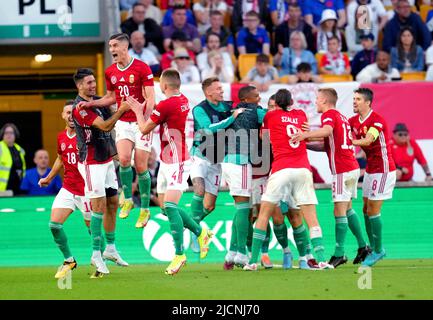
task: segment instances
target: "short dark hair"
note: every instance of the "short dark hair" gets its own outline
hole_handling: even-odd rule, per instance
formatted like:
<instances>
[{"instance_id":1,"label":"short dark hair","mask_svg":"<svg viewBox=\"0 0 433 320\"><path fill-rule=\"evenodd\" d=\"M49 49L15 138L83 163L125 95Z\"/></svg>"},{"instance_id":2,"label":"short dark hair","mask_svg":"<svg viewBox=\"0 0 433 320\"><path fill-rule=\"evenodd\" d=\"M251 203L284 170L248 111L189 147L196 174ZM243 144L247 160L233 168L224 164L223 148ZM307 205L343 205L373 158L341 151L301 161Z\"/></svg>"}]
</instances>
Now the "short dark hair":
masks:
<instances>
[{"instance_id":1,"label":"short dark hair","mask_svg":"<svg viewBox=\"0 0 433 320\"><path fill-rule=\"evenodd\" d=\"M276 94L274 94L270 96L268 100L269 101L270 100L274 100L274 102L276 98Z\"/></svg>"},{"instance_id":2,"label":"short dark hair","mask_svg":"<svg viewBox=\"0 0 433 320\"><path fill-rule=\"evenodd\" d=\"M284 110L287 111L289 106L290 107L293 103L292 96L289 90L285 89L279 89L275 95L275 101L276 105L277 105Z\"/></svg>"},{"instance_id":3,"label":"short dark hair","mask_svg":"<svg viewBox=\"0 0 433 320\"><path fill-rule=\"evenodd\" d=\"M338 43L340 43L340 39L335 35L330 36L327 40L327 42L328 42L335 39L335 41L336 39Z\"/></svg>"},{"instance_id":4,"label":"short dark hair","mask_svg":"<svg viewBox=\"0 0 433 320\"><path fill-rule=\"evenodd\" d=\"M219 39L221 43L221 40L220 35L212 31L207 34L206 35L206 43L208 43L209 39L211 36L215 36L219 38Z\"/></svg>"},{"instance_id":5,"label":"short dark hair","mask_svg":"<svg viewBox=\"0 0 433 320\"><path fill-rule=\"evenodd\" d=\"M181 81L179 72L177 70L173 69L167 69L163 71L160 78L162 79L163 78L165 82L166 80L168 86L173 89L179 89L181 85Z\"/></svg>"},{"instance_id":6,"label":"short dark hair","mask_svg":"<svg viewBox=\"0 0 433 320\"><path fill-rule=\"evenodd\" d=\"M310 64L306 62L304 62L300 63L296 68L296 70L298 73L305 72L303 73L310 72L312 71L312 68Z\"/></svg>"},{"instance_id":7,"label":"short dark hair","mask_svg":"<svg viewBox=\"0 0 433 320\"><path fill-rule=\"evenodd\" d=\"M175 5L174 7L173 5L172 11L173 15L176 11L181 10L185 10L187 9L186 6L182 5Z\"/></svg>"},{"instance_id":8,"label":"short dark hair","mask_svg":"<svg viewBox=\"0 0 433 320\"><path fill-rule=\"evenodd\" d=\"M118 34L113 34L109 39L109 41L112 40L125 41L129 43L130 39L128 35L129 34L123 33L116 33Z\"/></svg>"},{"instance_id":9,"label":"short dark hair","mask_svg":"<svg viewBox=\"0 0 433 320\"><path fill-rule=\"evenodd\" d=\"M145 8L146 8L144 5L144 4L137 2L135 3L134 3L132 7L132 11L134 11L134 10L137 6L141 6Z\"/></svg>"},{"instance_id":10,"label":"short dark hair","mask_svg":"<svg viewBox=\"0 0 433 320\"><path fill-rule=\"evenodd\" d=\"M15 134L15 139L18 139L20 137L20 133L18 129L15 124L11 123L5 123L0 130L0 140L3 140L4 135L7 128L10 127L12 128Z\"/></svg>"},{"instance_id":11,"label":"short dark hair","mask_svg":"<svg viewBox=\"0 0 433 320\"><path fill-rule=\"evenodd\" d=\"M202 89L204 93L205 91L205 90L215 82L220 82L219 78L217 77L212 77L205 79L202 83Z\"/></svg>"},{"instance_id":12,"label":"short dark hair","mask_svg":"<svg viewBox=\"0 0 433 320\"><path fill-rule=\"evenodd\" d=\"M371 104L373 101L373 91L371 89L362 87L355 90L354 89L354 93L357 93L363 96L365 101L369 101Z\"/></svg>"},{"instance_id":13,"label":"short dark hair","mask_svg":"<svg viewBox=\"0 0 433 320\"><path fill-rule=\"evenodd\" d=\"M250 17L255 17L259 19L260 19L260 18L259 14L255 11L251 10L252 11L249 11L244 15Z\"/></svg>"},{"instance_id":14,"label":"short dark hair","mask_svg":"<svg viewBox=\"0 0 433 320\"><path fill-rule=\"evenodd\" d=\"M70 105L74 105L75 101L71 99L66 101L65 100L64 107Z\"/></svg>"},{"instance_id":15,"label":"short dark hair","mask_svg":"<svg viewBox=\"0 0 433 320\"><path fill-rule=\"evenodd\" d=\"M251 85L247 85L247 86L241 88L238 93L238 97L240 101L242 101L246 99L251 92L257 89L256 87Z\"/></svg>"},{"instance_id":16,"label":"short dark hair","mask_svg":"<svg viewBox=\"0 0 433 320\"><path fill-rule=\"evenodd\" d=\"M256 58L256 63L270 63L270 59L268 55L264 54L258 54Z\"/></svg>"},{"instance_id":17,"label":"short dark hair","mask_svg":"<svg viewBox=\"0 0 433 320\"><path fill-rule=\"evenodd\" d=\"M218 10L213 10L210 12L210 16L218 15L219 16L223 16L223 14Z\"/></svg>"},{"instance_id":18,"label":"short dark hair","mask_svg":"<svg viewBox=\"0 0 433 320\"><path fill-rule=\"evenodd\" d=\"M73 76L73 79L75 83L76 84L86 77L87 76L94 75L94 73L92 69L88 68L79 68L75 73Z\"/></svg>"}]
</instances>

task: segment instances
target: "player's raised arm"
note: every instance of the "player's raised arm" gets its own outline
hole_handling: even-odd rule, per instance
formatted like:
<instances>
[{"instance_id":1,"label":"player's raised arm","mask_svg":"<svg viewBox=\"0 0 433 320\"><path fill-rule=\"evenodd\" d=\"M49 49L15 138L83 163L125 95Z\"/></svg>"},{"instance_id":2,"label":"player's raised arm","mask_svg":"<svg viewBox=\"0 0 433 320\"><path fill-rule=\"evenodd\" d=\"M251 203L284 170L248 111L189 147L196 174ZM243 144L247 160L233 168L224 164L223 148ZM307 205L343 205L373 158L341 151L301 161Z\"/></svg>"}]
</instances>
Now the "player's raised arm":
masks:
<instances>
[{"instance_id":1,"label":"player's raised arm","mask_svg":"<svg viewBox=\"0 0 433 320\"><path fill-rule=\"evenodd\" d=\"M42 187L47 187L55 177L59 174L62 167L63 167L63 163L60 155L57 155L57 157L53 166L47 177L43 178L40 179L38 183L39 186Z\"/></svg>"},{"instance_id":2,"label":"player's raised arm","mask_svg":"<svg viewBox=\"0 0 433 320\"><path fill-rule=\"evenodd\" d=\"M111 131L114 127L115 123L119 120L123 113L129 110L130 108L128 104L126 103L122 103L120 107L109 119L105 120L99 116L95 118L95 119L91 125L103 131L107 132Z\"/></svg>"}]
</instances>

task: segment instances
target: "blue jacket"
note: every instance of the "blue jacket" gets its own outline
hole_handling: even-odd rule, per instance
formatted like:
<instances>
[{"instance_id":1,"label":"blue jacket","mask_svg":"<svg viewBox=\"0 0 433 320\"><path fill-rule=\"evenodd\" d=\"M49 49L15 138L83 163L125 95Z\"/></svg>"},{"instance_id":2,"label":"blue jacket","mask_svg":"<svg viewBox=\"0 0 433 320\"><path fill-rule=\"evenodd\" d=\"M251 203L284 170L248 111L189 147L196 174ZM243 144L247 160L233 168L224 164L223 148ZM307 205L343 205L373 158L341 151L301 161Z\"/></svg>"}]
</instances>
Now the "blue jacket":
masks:
<instances>
[{"instance_id":1,"label":"blue jacket","mask_svg":"<svg viewBox=\"0 0 433 320\"><path fill-rule=\"evenodd\" d=\"M280 76L291 74L296 74L296 66L293 66L293 62L296 58L293 50L289 48L284 48L281 61L281 65ZM307 50L303 50L300 57L302 62L308 63L311 65L313 74L317 74L317 61L314 55L311 51Z\"/></svg>"},{"instance_id":2,"label":"blue jacket","mask_svg":"<svg viewBox=\"0 0 433 320\"><path fill-rule=\"evenodd\" d=\"M397 38L401 28L407 26L413 30L417 45L419 45L425 50L430 46L431 42L431 35L426 26L418 14L413 13L404 21L400 20L397 14L387 23L384 29L384 34L383 38L382 49L390 53L391 48L396 46L397 42Z\"/></svg>"},{"instance_id":3,"label":"blue jacket","mask_svg":"<svg viewBox=\"0 0 433 320\"><path fill-rule=\"evenodd\" d=\"M424 69L424 53L423 49L419 46L417 46L416 58L414 62L411 63L411 68L415 71L423 71ZM400 60L398 55L398 51L396 47L392 47L394 48L391 48L391 66L396 69L402 72L405 68L405 61Z\"/></svg>"},{"instance_id":4,"label":"blue jacket","mask_svg":"<svg viewBox=\"0 0 433 320\"><path fill-rule=\"evenodd\" d=\"M56 175L48 187L44 187L42 188L38 186L39 179L47 177L52 168L49 168L43 176L39 176L39 174L36 168L33 168L26 171L26 174L23 179L21 185L21 190L30 195L56 195L62 187L62 182L60 176Z\"/></svg>"}]
</instances>

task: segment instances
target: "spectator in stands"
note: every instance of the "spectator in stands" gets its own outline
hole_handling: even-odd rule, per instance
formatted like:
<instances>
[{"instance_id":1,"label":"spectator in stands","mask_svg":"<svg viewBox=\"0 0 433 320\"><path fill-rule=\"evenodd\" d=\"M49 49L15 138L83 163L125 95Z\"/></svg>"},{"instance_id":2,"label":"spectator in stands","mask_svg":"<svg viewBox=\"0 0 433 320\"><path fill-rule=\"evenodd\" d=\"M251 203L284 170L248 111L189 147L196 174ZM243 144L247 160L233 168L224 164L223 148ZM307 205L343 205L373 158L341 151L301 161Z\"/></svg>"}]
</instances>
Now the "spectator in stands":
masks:
<instances>
[{"instance_id":1,"label":"spectator in stands","mask_svg":"<svg viewBox=\"0 0 433 320\"><path fill-rule=\"evenodd\" d=\"M12 190L14 195L21 193L20 185L26 170L25 153L24 149L15 142L19 138L20 134L18 128L12 123L6 123L0 130L0 192L8 190Z\"/></svg>"},{"instance_id":2,"label":"spectator in stands","mask_svg":"<svg viewBox=\"0 0 433 320\"><path fill-rule=\"evenodd\" d=\"M270 40L267 31L263 28L258 26L260 25L259 15L254 11L250 11L246 14L246 18L244 19L245 27L241 29L237 35L236 41L239 54L252 53L262 53L268 55L270 54Z\"/></svg>"},{"instance_id":3,"label":"spectator in stands","mask_svg":"<svg viewBox=\"0 0 433 320\"><path fill-rule=\"evenodd\" d=\"M305 20L313 29L313 32L317 32L316 26L318 26L322 18L322 14L325 9L330 9L338 13L338 18L337 27L342 28L346 23L346 15L344 1L342 0L329 0L325 1L321 0L310 0L306 1L303 1L303 12Z\"/></svg>"},{"instance_id":4,"label":"spectator in stands","mask_svg":"<svg viewBox=\"0 0 433 320\"><path fill-rule=\"evenodd\" d=\"M289 6L288 13L288 20L282 23L276 28L275 33L275 45L277 48L279 54L282 56L283 48L289 47L290 43L290 36L293 31L300 31L305 35L308 50L314 53L315 51L315 43L313 35L311 26L305 22L302 18L302 14L301 7L297 4L293 4Z\"/></svg>"},{"instance_id":5,"label":"spectator in stands","mask_svg":"<svg viewBox=\"0 0 433 320\"><path fill-rule=\"evenodd\" d=\"M256 66L251 69L247 74L241 81L241 83L245 83L253 85L261 92L268 91L270 85L279 82L279 78L277 69L270 65L270 59L268 55L264 54L259 54L256 59Z\"/></svg>"},{"instance_id":6,"label":"spectator in stands","mask_svg":"<svg viewBox=\"0 0 433 320\"><path fill-rule=\"evenodd\" d=\"M339 42L339 38L335 36L328 39L328 52L322 56L319 67L319 72L322 74L346 75L351 73L351 69L350 64L348 57L339 50L340 43Z\"/></svg>"},{"instance_id":7,"label":"spectator in stands","mask_svg":"<svg viewBox=\"0 0 433 320\"><path fill-rule=\"evenodd\" d=\"M403 123L399 123L394 127L391 145L392 155L397 168L397 181L408 181L412 179L414 172L414 160L416 160L423 169L426 175L425 181L432 181L431 172L421 149L415 140L410 138L409 132L406 125Z\"/></svg>"},{"instance_id":8,"label":"spectator in stands","mask_svg":"<svg viewBox=\"0 0 433 320\"><path fill-rule=\"evenodd\" d=\"M216 50L210 51L207 55L207 61L208 67L204 69L201 73L201 78L206 79L212 77L217 77L221 82L226 83L232 83L234 80L234 73L232 68L224 63L224 60L221 52Z\"/></svg>"},{"instance_id":9,"label":"spectator in stands","mask_svg":"<svg viewBox=\"0 0 433 320\"><path fill-rule=\"evenodd\" d=\"M121 25L121 31L131 36L132 32L139 30L145 34L148 45L153 44L158 50L161 54L163 52L162 43L162 30L160 26L156 22L156 21L150 18L145 18L146 10L144 6L140 3L133 4L132 13L132 17L124 21Z\"/></svg>"},{"instance_id":10,"label":"spectator in stands","mask_svg":"<svg viewBox=\"0 0 433 320\"><path fill-rule=\"evenodd\" d=\"M173 4L165 13L163 18L162 25L163 27L168 26L173 24L173 19L174 9L177 7L182 7L185 9L186 19L186 23L196 26L196 21L193 13L185 4L185 0L174 0Z\"/></svg>"},{"instance_id":11,"label":"spectator in stands","mask_svg":"<svg viewBox=\"0 0 433 320\"><path fill-rule=\"evenodd\" d=\"M281 66L280 75L281 76L289 74L293 74L296 72L296 68L300 63L305 62L311 65L314 74L317 74L317 62L315 57L312 52L306 49L307 45L306 40L304 34L300 31L293 31L290 36L290 47L285 49L284 47L280 63L277 59L274 64Z\"/></svg>"},{"instance_id":12,"label":"spectator in stands","mask_svg":"<svg viewBox=\"0 0 433 320\"><path fill-rule=\"evenodd\" d=\"M268 0L235 0L234 2L231 22L231 26L233 34L239 32L244 25L247 14L251 11L256 12L261 25L264 27L269 24L269 20Z\"/></svg>"},{"instance_id":13,"label":"spectator in stands","mask_svg":"<svg viewBox=\"0 0 433 320\"><path fill-rule=\"evenodd\" d=\"M182 85L183 84L196 84L200 83L200 76L198 68L194 64L187 50L187 49L181 47L174 50L174 60L172 63L172 67L178 71L180 75Z\"/></svg>"},{"instance_id":14,"label":"spectator in stands","mask_svg":"<svg viewBox=\"0 0 433 320\"><path fill-rule=\"evenodd\" d=\"M193 51L188 49L188 45L189 39L185 33L181 31L176 31L172 34L171 39L170 50L162 55L161 64L161 70L164 70L171 67L171 64L174 59L174 51L178 48L185 48L189 54L191 61L195 61L196 57L194 52Z\"/></svg>"},{"instance_id":15,"label":"spectator in stands","mask_svg":"<svg viewBox=\"0 0 433 320\"><path fill-rule=\"evenodd\" d=\"M426 50L425 55L425 62L427 67L428 67L433 64L433 44Z\"/></svg>"},{"instance_id":16,"label":"spectator in stands","mask_svg":"<svg viewBox=\"0 0 433 320\"><path fill-rule=\"evenodd\" d=\"M320 76L313 74L311 65L309 63L303 62L296 67L296 75L289 75L288 78L288 84L310 83L320 83L322 82L322 78Z\"/></svg>"},{"instance_id":17,"label":"spectator in stands","mask_svg":"<svg viewBox=\"0 0 433 320\"><path fill-rule=\"evenodd\" d=\"M390 62L390 57L388 53L384 51L378 51L376 58L376 63L371 64L367 66L359 72L355 80L362 83L377 83L388 82L397 80L401 80L400 74L398 70L391 67Z\"/></svg>"},{"instance_id":18,"label":"spectator in stands","mask_svg":"<svg viewBox=\"0 0 433 320\"><path fill-rule=\"evenodd\" d=\"M327 9L323 11L321 20L320 20L316 35L316 50L320 53L324 53L328 51L327 45L328 41L331 37L337 37L340 43L339 50L344 52L347 51L347 48L344 36L337 27L337 16L335 10Z\"/></svg>"},{"instance_id":19,"label":"spectator in stands","mask_svg":"<svg viewBox=\"0 0 433 320\"><path fill-rule=\"evenodd\" d=\"M139 59L148 64L151 69L153 74L157 74L160 70L160 65L158 60L154 53L150 50L144 47L146 40L144 34L140 31L134 31L131 35L130 44L131 42L131 48L129 51L130 56Z\"/></svg>"},{"instance_id":20,"label":"spectator in stands","mask_svg":"<svg viewBox=\"0 0 433 320\"><path fill-rule=\"evenodd\" d=\"M164 45L164 49L169 52L170 48L170 45L172 41L172 36L175 31L183 31L186 35L188 39L190 39L187 43L187 48L197 53L201 51L201 43L197 29L194 25L187 23L186 16L186 8L181 6L177 6L173 8L173 22L171 25L163 27Z\"/></svg>"},{"instance_id":21,"label":"spectator in stands","mask_svg":"<svg viewBox=\"0 0 433 320\"><path fill-rule=\"evenodd\" d=\"M38 184L39 180L46 177L52 169L49 166L49 153L45 150L41 149L35 152L34 158L35 168L28 169L21 183L21 188L22 192L31 195L54 195L58 193L62 186L62 182L60 176L57 175L47 187L41 188Z\"/></svg>"},{"instance_id":22,"label":"spectator in stands","mask_svg":"<svg viewBox=\"0 0 433 320\"><path fill-rule=\"evenodd\" d=\"M202 75L204 71L210 69L208 57L208 52L213 51L217 51L221 54L225 68L230 70L230 73L234 74L234 68L232 60L230 55L228 52L221 48L220 43L220 39L217 33L208 33L207 37L205 50L197 56L197 65ZM201 77L204 79L207 77Z\"/></svg>"},{"instance_id":23,"label":"spectator in stands","mask_svg":"<svg viewBox=\"0 0 433 320\"><path fill-rule=\"evenodd\" d=\"M220 46L224 48L226 47L228 42L228 38L230 37L231 33L224 25L224 15L219 11L215 11L215 10L210 12L210 26L207 30L205 34L202 38L207 41L206 37L211 33L215 33L219 35L220 41Z\"/></svg>"},{"instance_id":24,"label":"spectator in stands","mask_svg":"<svg viewBox=\"0 0 433 320\"><path fill-rule=\"evenodd\" d=\"M345 29L345 36L347 43L349 54L351 57L363 49L361 43L361 36L371 32L374 37L374 43L376 46L379 33L385 26L388 20L387 14L385 8L380 0L357 0L348 4L347 11L347 15L348 23ZM371 25L364 25L365 18L367 13L369 18L367 22ZM369 28L366 31L365 27ZM362 10L369 10L365 12Z\"/></svg>"},{"instance_id":25,"label":"spectator in stands","mask_svg":"<svg viewBox=\"0 0 433 320\"><path fill-rule=\"evenodd\" d=\"M391 66L395 68L402 72L424 71L424 53L422 48L417 45L412 31L409 27L403 27L400 32L398 38L397 46L391 48Z\"/></svg>"},{"instance_id":26,"label":"spectator in stands","mask_svg":"<svg viewBox=\"0 0 433 320\"><path fill-rule=\"evenodd\" d=\"M138 1L136 0L120 0L119 3L119 9L122 11L127 11L131 9L133 5Z\"/></svg>"},{"instance_id":27,"label":"spectator in stands","mask_svg":"<svg viewBox=\"0 0 433 320\"><path fill-rule=\"evenodd\" d=\"M352 74L353 78L356 79L357 74L368 65L373 64L376 60L376 56L377 52L374 46L374 35L371 33L367 34L362 34L360 38L363 50L359 51L354 57L351 62Z\"/></svg>"},{"instance_id":28,"label":"spectator in stands","mask_svg":"<svg viewBox=\"0 0 433 320\"><path fill-rule=\"evenodd\" d=\"M224 16L227 11L227 5L224 1L220 0L201 0L194 3L193 8L194 15L197 22L197 26L198 30L201 35L205 34L207 30L211 27L210 20L210 16L211 12L216 11L220 12Z\"/></svg>"},{"instance_id":29,"label":"spectator in stands","mask_svg":"<svg viewBox=\"0 0 433 320\"><path fill-rule=\"evenodd\" d=\"M395 46L397 42L399 33L402 28L407 26L411 28L413 32L416 43L418 44L425 50L430 46L431 42L431 36L426 26L418 14L411 11L411 7L408 0L398 0L396 10L396 15L386 24L384 31L382 49L390 53L391 48Z\"/></svg>"},{"instance_id":30,"label":"spectator in stands","mask_svg":"<svg viewBox=\"0 0 433 320\"><path fill-rule=\"evenodd\" d=\"M145 14L145 18L151 18L156 21L158 25L161 25L162 21L162 13L160 9L156 6L152 4L152 0L138 0L137 3L144 5L146 13ZM132 9L131 7L130 14L131 16L132 14Z\"/></svg>"},{"instance_id":31,"label":"spectator in stands","mask_svg":"<svg viewBox=\"0 0 433 320\"><path fill-rule=\"evenodd\" d=\"M285 0L269 0L269 4L268 6L271 20L273 27L277 27L279 25L283 23L287 20L289 15L288 10L289 5L287 1Z\"/></svg>"}]
</instances>

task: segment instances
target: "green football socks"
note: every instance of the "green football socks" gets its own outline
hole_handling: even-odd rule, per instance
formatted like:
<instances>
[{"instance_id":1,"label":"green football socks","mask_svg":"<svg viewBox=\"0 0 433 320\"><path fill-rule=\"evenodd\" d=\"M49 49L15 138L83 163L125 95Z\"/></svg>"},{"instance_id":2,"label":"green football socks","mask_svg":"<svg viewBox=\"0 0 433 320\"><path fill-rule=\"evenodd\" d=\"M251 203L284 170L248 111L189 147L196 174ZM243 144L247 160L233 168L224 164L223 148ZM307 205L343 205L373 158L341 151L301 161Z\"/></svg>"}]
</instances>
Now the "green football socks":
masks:
<instances>
[{"instance_id":1,"label":"green football socks","mask_svg":"<svg viewBox=\"0 0 433 320\"><path fill-rule=\"evenodd\" d=\"M72 255L69 248L66 234L63 228L63 224L51 221L50 220L49 226L55 242L62 253L64 257L65 260L72 257Z\"/></svg>"}]
</instances>

